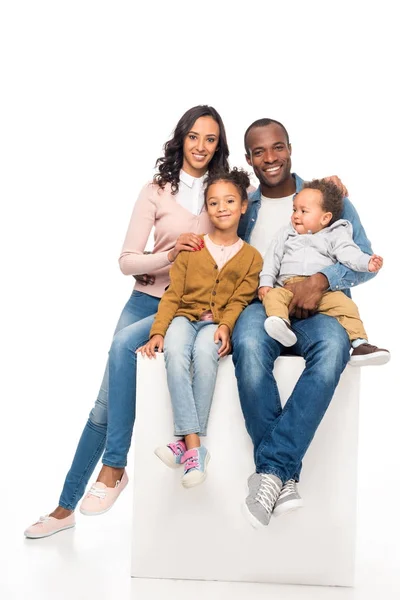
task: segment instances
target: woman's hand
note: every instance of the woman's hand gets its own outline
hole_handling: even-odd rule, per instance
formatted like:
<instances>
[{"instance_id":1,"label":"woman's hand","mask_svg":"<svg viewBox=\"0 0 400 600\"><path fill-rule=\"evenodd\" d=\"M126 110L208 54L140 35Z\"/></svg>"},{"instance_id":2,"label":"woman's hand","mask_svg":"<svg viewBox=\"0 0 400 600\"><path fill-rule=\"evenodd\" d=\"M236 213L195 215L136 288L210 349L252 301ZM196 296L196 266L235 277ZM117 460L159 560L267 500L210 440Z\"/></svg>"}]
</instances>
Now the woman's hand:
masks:
<instances>
[{"instance_id":1,"label":"woman's hand","mask_svg":"<svg viewBox=\"0 0 400 600\"><path fill-rule=\"evenodd\" d=\"M262 302L265 295L273 288L268 286L261 286L258 290L258 299Z\"/></svg>"},{"instance_id":2,"label":"woman's hand","mask_svg":"<svg viewBox=\"0 0 400 600\"><path fill-rule=\"evenodd\" d=\"M214 342L218 344L221 340L221 345L218 351L219 358L221 358L229 353L231 348L230 337L230 331L227 325L223 325L219 326L216 331L214 335Z\"/></svg>"},{"instance_id":3,"label":"woman's hand","mask_svg":"<svg viewBox=\"0 0 400 600\"><path fill-rule=\"evenodd\" d=\"M158 348L158 352L162 352L164 345L164 337L158 334L152 336L150 340L143 346L142 346L136 350L136 354L140 352L143 356L147 355L150 358L156 358L156 354L155 349Z\"/></svg>"},{"instance_id":4,"label":"woman's hand","mask_svg":"<svg viewBox=\"0 0 400 600\"><path fill-rule=\"evenodd\" d=\"M173 249L169 251L168 256L168 261L173 262L176 258L181 250L186 250L192 251L201 250L204 246L204 242L203 238L196 234L192 233L182 233L178 238Z\"/></svg>"}]
</instances>

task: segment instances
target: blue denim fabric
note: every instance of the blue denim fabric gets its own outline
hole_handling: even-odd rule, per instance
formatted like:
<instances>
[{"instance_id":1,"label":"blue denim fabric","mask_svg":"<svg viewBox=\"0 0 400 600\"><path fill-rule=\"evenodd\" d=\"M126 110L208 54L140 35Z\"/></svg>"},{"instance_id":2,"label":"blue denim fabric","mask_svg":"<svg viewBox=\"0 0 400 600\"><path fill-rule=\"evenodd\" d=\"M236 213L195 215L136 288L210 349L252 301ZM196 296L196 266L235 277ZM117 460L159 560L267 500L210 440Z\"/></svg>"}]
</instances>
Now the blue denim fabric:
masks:
<instances>
[{"instance_id":1,"label":"blue denim fabric","mask_svg":"<svg viewBox=\"0 0 400 600\"><path fill-rule=\"evenodd\" d=\"M232 335L234 362L241 404L246 426L254 444L254 459L257 472L274 474L284 482L292 478L298 480L303 457L331 400L342 372L349 358L350 345L347 333L334 317L318 314L303 320L292 319L292 326L298 341L292 348L285 348L267 335L263 327L265 311L261 303L257 299L241 313ZM282 411L277 385L273 375L274 362L281 353L289 353L304 356L307 365Z\"/></svg>"},{"instance_id":2,"label":"blue denim fabric","mask_svg":"<svg viewBox=\"0 0 400 600\"><path fill-rule=\"evenodd\" d=\"M172 321L166 333L164 349L168 386L172 404L174 419L174 434L180 436L195 433L203 436L207 434L207 426L215 385L219 361L218 350L221 344L214 343L214 336L217 326L214 322L206 321L191 322L186 317L176 317ZM193 373L191 378L191 364Z\"/></svg>"},{"instance_id":3,"label":"blue denim fabric","mask_svg":"<svg viewBox=\"0 0 400 600\"><path fill-rule=\"evenodd\" d=\"M333 291L342 291L351 298L349 289L353 287L369 280L376 276L376 273L367 273L355 272L338 263L320 271L327 277L329 284L329 289ZM341 218L348 220L352 224L353 230L353 239L363 252L372 255L373 253L370 242L367 237L357 212L348 198L344 198L344 207ZM247 211L241 218L238 230L238 235L247 242L250 242L251 235L256 222L261 203L261 189L260 187L249 196L249 205ZM296 192L301 191L304 182L297 174L293 173L296 186ZM288 222L289 224L290 215L288 215Z\"/></svg>"},{"instance_id":4,"label":"blue denim fabric","mask_svg":"<svg viewBox=\"0 0 400 600\"><path fill-rule=\"evenodd\" d=\"M106 368L98 397L83 431L70 469L66 477L58 505L73 511L83 494L94 469L102 454L105 446L107 432L108 410L109 362L107 362ZM137 323L138 327L150 315L154 315L157 310L159 299L143 293L134 291L124 308L119 319L114 335ZM131 431L133 426L134 410L126 412L125 419L132 421Z\"/></svg>"}]
</instances>

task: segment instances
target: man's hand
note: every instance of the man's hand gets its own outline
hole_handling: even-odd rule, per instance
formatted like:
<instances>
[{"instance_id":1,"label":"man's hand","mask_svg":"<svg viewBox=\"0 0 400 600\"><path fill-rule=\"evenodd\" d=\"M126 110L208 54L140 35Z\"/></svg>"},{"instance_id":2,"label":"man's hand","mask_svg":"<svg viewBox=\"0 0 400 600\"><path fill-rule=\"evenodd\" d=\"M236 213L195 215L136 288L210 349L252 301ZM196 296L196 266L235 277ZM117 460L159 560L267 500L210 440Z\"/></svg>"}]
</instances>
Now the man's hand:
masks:
<instances>
[{"instance_id":1,"label":"man's hand","mask_svg":"<svg viewBox=\"0 0 400 600\"><path fill-rule=\"evenodd\" d=\"M155 349L158 348L158 351L161 352L163 351L164 343L164 337L158 334L152 336L149 342L143 346L142 346L136 350L136 354L140 352L143 356L147 355L150 358L156 358L156 354Z\"/></svg>"},{"instance_id":2,"label":"man's hand","mask_svg":"<svg viewBox=\"0 0 400 600\"><path fill-rule=\"evenodd\" d=\"M376 272L380 270L382 268L383 264L383 258L377 255L373 254L370 259L368 265L368 270L371 272Z\"/></svg>"},{"instance_id":3,"label":"man's hand","mask_svg":"<svg viewBox=\"0 0 400 600\"><path fill-rule=\"evenodd\" d=\"M273 288L268 286L261 286L258 290L258 299L262 302L265 295Z\"/></svg>"},{"instance_id":4,"label":"man's hand","mask_svg":"<svg viewBox=\"0 0 400 600\"><path fill-rule=\"evenodd\" d=\"M143 274L139 275L136 275L134 276L136 280L137 281L143 285L153 285L155 281L155 277L147 274Z\"/></svg>"},{"instance_id":5,"label":"man's hand","mask_svg":"<svg viewBox=\"0 0 400 600\"><path fill-rule=\"evenodd\" d=\"M341 192L343 197L347 197L348 195L348 191L346 187L342 182L339 177L335 175L335 176L324 177L323 179L326 181L329 181L337 186Z\"/></svg>"},{"instance_id":6,"label":"man's hand","mask_svg":"<svg viewBox=\"0 0 400 600\"><path fill-rule=\"evenodd\" d=\"M169 251L168 256L168 261L173 262L176 258L181 250L186 250L192 251L197 250L201 250L204 246L204 240L199 235L192 233L182 233L178 238L173 249Z\"/></svg>"},{"instance_id":7,"label":"man's hand","mask_svg":"<svg viewBox=\"0 0 400 600\"><path fill-rule=\"evenodd\" d=\"M317 273L299 282L286 285L284 287L293 293L293 297L289 306L289 315L294 316L299 319L307 317L315 312L318 306L324 292L328 289L329 285L325 276L321 273Z\"/></svg>"},{"instance_id":8,"label":"man's hand","mask_svg":"<svg viewBox=\"0 0 400 600\"><path fill-rule=\"evenodd\" d=\"M216 331L214 337L214 342L217 343L222 342L218 352L219 357L221 358L229 353L231 348L230 337L230 331L227 325L223 325L219 326Z\"/></svg>"}]
</instances>

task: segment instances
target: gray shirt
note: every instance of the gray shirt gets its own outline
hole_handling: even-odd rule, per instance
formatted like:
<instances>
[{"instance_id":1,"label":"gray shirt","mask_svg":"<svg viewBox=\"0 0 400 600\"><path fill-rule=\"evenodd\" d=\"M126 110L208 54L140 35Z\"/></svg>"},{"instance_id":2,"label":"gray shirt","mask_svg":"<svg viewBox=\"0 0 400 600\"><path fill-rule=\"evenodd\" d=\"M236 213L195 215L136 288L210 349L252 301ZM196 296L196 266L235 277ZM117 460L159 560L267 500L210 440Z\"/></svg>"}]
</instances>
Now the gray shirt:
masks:
<instances>
[{"instance_id":1,"label":"gray shirt","mask_svg":"<svg viewBox=\"0 0 400 600\"><path fill-rule=\"evenodd\" d=\"M260 287L265 286L274 287L274 284L283 285L285 280L294 276L310 276L333 264L338 262L355 271L368 272L368 264L371 256L362 252L353 240L353 231L351 222L341 219L331 225L314 234L298 234L291 223L280 230L269 246L265 255L263 269L260 276Z\"/></svg>"}]
</instances>

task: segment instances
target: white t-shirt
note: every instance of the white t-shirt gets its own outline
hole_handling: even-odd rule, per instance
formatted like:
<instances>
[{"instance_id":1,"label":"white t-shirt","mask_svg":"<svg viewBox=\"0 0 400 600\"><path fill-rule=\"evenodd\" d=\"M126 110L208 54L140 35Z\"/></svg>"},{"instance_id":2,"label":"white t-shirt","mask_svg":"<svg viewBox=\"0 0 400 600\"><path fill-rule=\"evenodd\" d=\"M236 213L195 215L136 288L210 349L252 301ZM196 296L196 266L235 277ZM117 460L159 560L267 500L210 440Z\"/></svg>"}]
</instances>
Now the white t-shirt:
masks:
<instances>
[{"instance_id":1,"label":"white t-shirt","mask_svg":"<svg viewBox=\"0 0 400 600\"><path fill-rule=\"evenodd\" d=\"M280 228L289 224L293 209L293 199L294 194L278 199L261 196L261 203L256 222L251 235L250 244L253 246L264 256L267 249L270 243Z\"/></svg>"}]
</instances>

